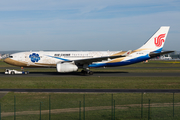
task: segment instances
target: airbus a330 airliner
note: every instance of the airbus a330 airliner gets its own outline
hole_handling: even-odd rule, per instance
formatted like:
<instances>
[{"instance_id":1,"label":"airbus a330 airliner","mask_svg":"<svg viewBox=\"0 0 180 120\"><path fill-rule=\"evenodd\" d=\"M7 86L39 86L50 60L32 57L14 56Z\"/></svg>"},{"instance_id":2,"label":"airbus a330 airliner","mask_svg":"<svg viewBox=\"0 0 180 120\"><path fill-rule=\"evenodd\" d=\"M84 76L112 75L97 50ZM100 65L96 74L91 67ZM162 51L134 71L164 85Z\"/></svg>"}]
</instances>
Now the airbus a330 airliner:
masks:
<instances>
[{"instance_id":1,"label":"airbus a330 airliner","mask_svg":"<svg viewBox=\"0 0 180 120\"><path fill-rule=\"evenodd\" d=\"M170 53L174 51L170 51L162 52L162 49L164 44L170 27L168 26L163 26L141 47L133 51L129 50L130 51L58 51L42 52L44 51L36 52L21 52L13 54L10 55L8 59L7 57L4 61L5 62L12 65L23 67L53 67L57 69L57 72L63 73L68 72L73 72L79 70L77 69L82 69L81 73L86 74L93 74L93 72L89 70L91 69L89 68L105 67L122 66L136 63L147 60L160 55Z\"/></svg>"}]
</instances>

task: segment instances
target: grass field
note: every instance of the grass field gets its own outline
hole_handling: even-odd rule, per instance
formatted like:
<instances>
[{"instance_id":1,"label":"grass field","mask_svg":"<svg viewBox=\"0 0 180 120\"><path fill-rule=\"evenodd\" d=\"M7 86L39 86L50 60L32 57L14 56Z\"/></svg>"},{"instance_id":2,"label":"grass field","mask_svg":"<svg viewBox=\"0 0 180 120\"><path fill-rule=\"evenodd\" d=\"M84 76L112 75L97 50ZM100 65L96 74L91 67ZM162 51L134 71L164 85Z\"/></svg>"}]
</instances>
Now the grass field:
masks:
<instances>
[{"instance_id":1,"label":"grass field","mask_svg":"<svg viewBox=\"0 0 180 120\"><path fill-rule=\"evenodd\" d=\"M35 88L42 89L46 88L46 89L50 88L65 89L67 88L74 89L82 88L80 89L115 89L179 89L180 87L180 77L90 77L84 76L86 77L1 77L0 80L0 88L26 88Z\"/></svg>"},{"instance_id":2,"label":"grass field","mask_svg":"<svg viewBox=\"0 0 180 120\"><path fill-rule=\"evenodd\" d=\"M102 120L110 120L111 118L112 98L112 94L98 94L94 93L90 94L79 94L47 93L9 93L0 100L1 104L1 109L2 113L1 113L3 120L8 120L14 118L14 95L16 99L16 118L20 120L26 119L29 120L39 119L40 115L40 101L41 103L42 120L49 120L49 105L51 112L51 119L56 120L60 118L63 119L70 120L79 119L79 103L81 100L81 116L83 119L83 115L84 95L85 95L85 116L87 120L91 119ZM152 119L162 119L168 120L173 118L173 93L143 93L143 109L141 109L141 105L142 95L141 93L117 93L113 95L113 100L115 100L115 116L116 120L126 119L130 119L137 120L141 119L141 112L144 120L148 118L148 108L149 98L151 101L150 105L151 109L150 113ZM180 94L175 93L174 98L174 119L180 117L179 113L180 111ZM50 105L48 104L50 100Z\"/></svg>"},{"instance_id":3,"label":"grass field","mask_svg":"<svg viewBox=\"0 0 180 120\"><path fill-rule=\"evenodd\" d=\"M7 77L0 77L0 88L57 88L72 88L92 89L96 88L101 89L180 89L180 77L113 77L103 77L85 76L71 77L67 76L63 77L59 76L55 77L54 76L44 77L29 77L19 75L21 76ZM0 99L1 107L1 115L3 120L7 120L14 119L14 96L16 96L16 120L32 120L39 119L40 107L40 101L42 105L41 107L42 113L42 120L49 120L49 101L50 99L51 120L63 119L64 120L79 120L79 101L81 101L81 118L83 119L83 94L79 93L80 94L50 93L16 93L10 92ZM173 115L173 93L143 93L143 118L141 118L142 109L141 108L141 99L142 101L141 93L117 93L112 95L116 105L115 118L117 120L125 120L129 119L133 120L146 119L148 118L148 104L149 98L151 101L151 119L161 119L163 120L176 119L180 118L179 111L180 113L180 94L175 92L174 99L174 118ZM92 94L85 94L85 114L86 114L85 118L88 120L111 120L112 94L103 93L105 94L90 93ZM176 72L180 73L180 61L152 61L152 60L147 63L140 63L127 66L111 68L104 69L104 68L93 69L93 71L98 72L132 72L136 73L141 72L147 72L151 73L156 72ZM56 69L36 69L25 69L31 72L56 72ZM4 71L5 67L13 67L1 61L0 62L0 72Z\"/></svg>"}]
</instances>

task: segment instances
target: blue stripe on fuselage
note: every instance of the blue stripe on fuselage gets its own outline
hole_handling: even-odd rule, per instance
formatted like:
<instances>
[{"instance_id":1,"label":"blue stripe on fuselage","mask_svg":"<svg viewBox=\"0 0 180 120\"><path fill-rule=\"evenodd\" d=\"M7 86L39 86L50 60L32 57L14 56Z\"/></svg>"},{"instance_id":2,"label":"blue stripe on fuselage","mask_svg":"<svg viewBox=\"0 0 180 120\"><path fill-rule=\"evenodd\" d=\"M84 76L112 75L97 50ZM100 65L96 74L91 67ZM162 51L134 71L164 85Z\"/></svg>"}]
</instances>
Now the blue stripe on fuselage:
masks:
<instances>
[{"instance_id":1,"label":"blue stripe on fuselage","mask_svg":"<svg viewBox=\"0 0 180 120\"><path fill-rule=\"evenodd\" d=\"M89 65L89 67L102 67L106 66L107 67L120 66L132 64L144 61L151 58L149 56L147 53L147 55L138 57L136 58L130 59L126 61L117 62L113 63L97 63Z\"/></svg>"},{"instance_id":2,"label":"blue stripe on fuselage","mask_svg":"<svg viewBox=\"0 0 180 120\"><path fill-rule=\"evenodd\" d=\"M156 53L160 53L162 50L162 48L159 49L155 51L152 52Z\"/></svg>"},{"instance_id":3,"label":"blue stripe on fuselage","mask_svg":"<svg viewBox=\"0 0 180 120\"><path fill-rule=\"evenodd\" d=\"M46 55L49 57L50 57L62 60L66 61L70 61L70 60L58 57L53 57L55 56Z\"/></svg>"}]
</instances>

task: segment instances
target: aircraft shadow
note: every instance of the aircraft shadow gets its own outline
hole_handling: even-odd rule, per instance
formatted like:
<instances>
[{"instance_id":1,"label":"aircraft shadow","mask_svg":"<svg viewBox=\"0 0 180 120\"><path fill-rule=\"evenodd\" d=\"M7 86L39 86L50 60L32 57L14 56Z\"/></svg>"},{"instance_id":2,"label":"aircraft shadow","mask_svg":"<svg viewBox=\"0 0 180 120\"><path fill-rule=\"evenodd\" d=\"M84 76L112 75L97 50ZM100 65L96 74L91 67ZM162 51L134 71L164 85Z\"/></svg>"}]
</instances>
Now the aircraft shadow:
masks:
<instances>
[{"instance_id":1,"label":"aircraft shadow","mask_svg":"<svg viewBox=\"0 0 180 120\"><path fill-rule=\"evenodd\" d=\"M84 75L80 72L75 72L65 73L51 72L31 72L26 76L41 76L45 75L56 76L72 76L70 75L75 76L86 76L88 75ZM122 74L127 73L129 72L122 72L124 71L120 72L103 72L99 71L97 72L93 72L94 74L90 76L97 75L105 75L110 74L108 75L113 74L120 74L124 73ZM4 72L0 72L1 77L3 75L5 75ZM21 74L17 76L23 75ZM13 75L11 76L15 76L17 75Z\"/></svg>"},{"instance_id":2,"label":"aircraft shadow","mask_svg":"<svg viewBox=\"0 0 180 120\"><path fill-rule=\"evenodd\" d=\"M73 72L65 73L51 72L32 72L29 74L34 74L39 75L37 74L51 75L78 75L82 76L82 73L80 72ZM127 73L129 72L93 72L94 75L99 74L116 74Z\"/></svg>"}]
</instances>

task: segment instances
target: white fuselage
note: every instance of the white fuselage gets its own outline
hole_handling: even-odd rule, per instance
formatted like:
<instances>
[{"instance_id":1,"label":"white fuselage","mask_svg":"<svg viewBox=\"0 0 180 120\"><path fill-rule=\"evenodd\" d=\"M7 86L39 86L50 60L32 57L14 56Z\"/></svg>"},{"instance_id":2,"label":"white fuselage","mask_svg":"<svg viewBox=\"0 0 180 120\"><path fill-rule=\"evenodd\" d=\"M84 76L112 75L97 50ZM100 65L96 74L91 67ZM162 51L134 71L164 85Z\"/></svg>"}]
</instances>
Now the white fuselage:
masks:
<instances>
[{"instance_id":1,"label":"white fuselage","mask_svg":"<svg viewBox=\"0 0 180 120\"><path fill-rule=\"evenodd\" d=\"M38 52L23 52L12 54L10 55L10 59L13 60L15 61L13 62L18 62L23 64L22 67L34 66L35 67L56 67L56 65L58 62L71 61L82 59L96 58L97 57L111 56L119 53L123 51L54 51L50 52L40 51ZM97 63L102 63L107 62L112 60L106 60ZM39 56L37 57L40 59L35 58L38 56L29 56L33 54L34 53ZM34 59L35 61L32 60ZM37 59L37 61L35 60ZM96 63L95 61L94 63ZM11 64L10 62L9 64Z\"/></svg>"}]
</instances>

